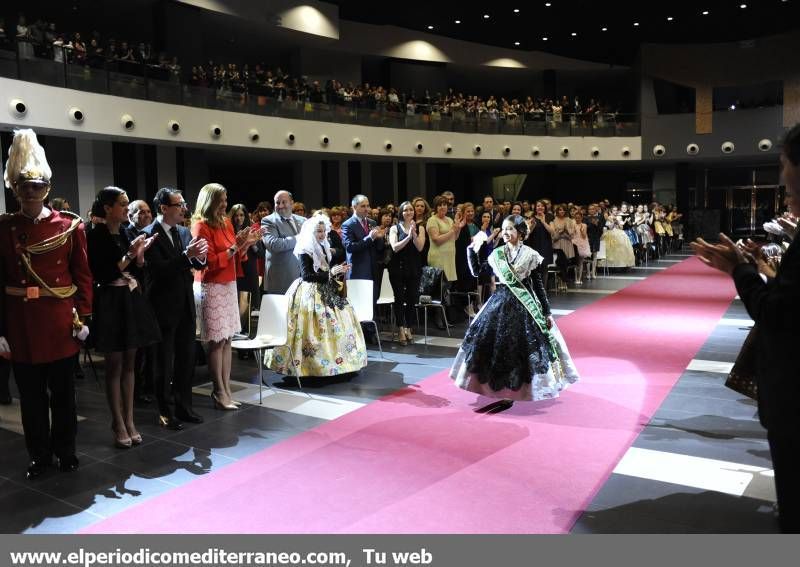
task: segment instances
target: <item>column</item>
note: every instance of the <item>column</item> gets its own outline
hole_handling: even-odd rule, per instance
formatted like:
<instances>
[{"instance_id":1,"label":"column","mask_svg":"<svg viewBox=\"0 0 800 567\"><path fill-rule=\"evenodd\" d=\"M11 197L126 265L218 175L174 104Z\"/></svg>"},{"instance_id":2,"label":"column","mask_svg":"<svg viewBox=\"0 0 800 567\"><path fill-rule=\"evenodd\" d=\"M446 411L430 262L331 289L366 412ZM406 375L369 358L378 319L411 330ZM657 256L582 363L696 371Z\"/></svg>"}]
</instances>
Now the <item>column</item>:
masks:
<instances>
[{"instance_id":1,"label":"column","mask_svg":"<svg viewBox=\"0 0 800 567\"><path fill-rule=\"evenodd\" d=\"M74 212L82 215L89 210L98 191L104 187L114 185L114 176L112 146L111 141L76 139L75 144L76 173L77 181L77 202L69 200Z\"/></svg>"}]
</instances>

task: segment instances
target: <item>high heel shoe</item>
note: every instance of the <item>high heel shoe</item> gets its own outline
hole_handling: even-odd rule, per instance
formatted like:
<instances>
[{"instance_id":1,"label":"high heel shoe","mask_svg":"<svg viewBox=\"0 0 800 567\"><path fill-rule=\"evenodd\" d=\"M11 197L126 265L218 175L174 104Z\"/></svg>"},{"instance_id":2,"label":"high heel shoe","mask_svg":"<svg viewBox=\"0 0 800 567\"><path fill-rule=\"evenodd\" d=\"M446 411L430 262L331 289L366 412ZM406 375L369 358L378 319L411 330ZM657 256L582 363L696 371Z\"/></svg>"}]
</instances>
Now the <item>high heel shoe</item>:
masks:
<instances>
[{"instance_id":1,"label":"high heel shoe","mask_svg":"<svg viewBox=\"0 0 800 567\"><path fill-rule=\"evenodd\" d=\"M408 343L413 343L414 339L411 329L412 328L406 327L405 326L404 331L405 337Z\"/></svg>"},{"instance_id":2,"label":"high heel shoe","mask_svg":"<svg viewBox=\"0 0 800 567\"><path fill-rule=\"evenodd\" d=\"M112 424L111 428L114 435L114 447L125 449L130 448L133 444L132 438L129 436L122 436ZM124 434L127 435L127 432Z\"/></svg>"},{"instance_id":3,"label":"high heel shoe","mask_svg":"<svg viewBox=\"0 0 800 567\"><path fill-rule=\"evenodd\" d=\"M215 393L211 392L211 398L214 404L214 408L220 410L235 410L240 409L236 405L232 403L226 404L222 404L218 399Z\"/></svg>"},{"instance_id":4,"label":"high heel shoe","mask_svg":"<svg viewBox=\"0 0 800 567\"><path fill-rule=\"evenodd\" d=\"M397 341L400 345L405 346L407 345L407 341L405 333L405 328L399 326L397 336Z\"/></svg>"}]
</instances>

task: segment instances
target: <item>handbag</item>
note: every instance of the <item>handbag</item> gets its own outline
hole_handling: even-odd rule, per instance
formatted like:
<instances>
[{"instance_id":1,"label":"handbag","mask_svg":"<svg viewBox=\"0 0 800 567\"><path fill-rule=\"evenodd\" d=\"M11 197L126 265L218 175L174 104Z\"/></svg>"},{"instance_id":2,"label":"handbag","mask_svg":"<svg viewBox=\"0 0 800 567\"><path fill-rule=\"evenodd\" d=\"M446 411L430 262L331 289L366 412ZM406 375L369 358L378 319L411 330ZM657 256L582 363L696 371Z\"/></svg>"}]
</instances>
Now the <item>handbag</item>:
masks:
<instances>
[{"instance_id":1,"label":"handbag","mask_svg":"<svg viewBox=\"0 0 800 567\"><path fill-rule=\"evenodd\" d=\"M756 401L757 398L756 364L757 346L757 328L755 325L748 334L744 342L733 366L725 382L725 386Z\"/></svg>"}]
</instances>

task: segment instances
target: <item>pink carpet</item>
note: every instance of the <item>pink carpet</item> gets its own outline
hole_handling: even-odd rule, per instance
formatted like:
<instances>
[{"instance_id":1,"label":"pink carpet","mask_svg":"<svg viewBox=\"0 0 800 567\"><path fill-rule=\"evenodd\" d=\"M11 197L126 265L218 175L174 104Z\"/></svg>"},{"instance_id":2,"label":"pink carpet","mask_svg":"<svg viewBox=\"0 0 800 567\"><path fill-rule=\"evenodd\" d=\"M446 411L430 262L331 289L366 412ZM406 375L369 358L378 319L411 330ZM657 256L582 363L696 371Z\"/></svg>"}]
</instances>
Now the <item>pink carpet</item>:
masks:
<instances>
[{"instance_id":1,"label":"pink carpet","mask_svg":"<svg viewBox=\"0 0 800 567\"><path fill-rule=\"evenodd\" d=\"M495 415L476 414L472 410L491 401L455 388L444 372L256 454L89 527L83 533L163 533L177 530L190 533L567 533L724 314L736 292L729 278L691 258L558 320L583 379L553 402L517 403L511 410Z\"/></svg>"}]
</instances>

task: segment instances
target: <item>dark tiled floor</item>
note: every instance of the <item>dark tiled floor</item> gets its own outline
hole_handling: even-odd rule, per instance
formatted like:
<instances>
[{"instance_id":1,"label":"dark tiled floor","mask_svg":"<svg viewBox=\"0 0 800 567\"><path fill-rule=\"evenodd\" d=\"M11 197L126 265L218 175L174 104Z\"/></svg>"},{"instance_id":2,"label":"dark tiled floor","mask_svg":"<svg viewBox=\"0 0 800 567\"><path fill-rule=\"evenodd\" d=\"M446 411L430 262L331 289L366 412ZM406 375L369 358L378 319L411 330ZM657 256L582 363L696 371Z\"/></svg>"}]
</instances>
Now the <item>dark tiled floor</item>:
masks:
<instances>
[{"instance_id":1,"label":"dark tiled floor","mask_svg":"<svg viewBox=\"0 0 800 567\"><path fill-rule=\"evenodd\" d=\"M224 467L260 450L323 423L322 419L256 406L246 406L235 412L215 411L206 397L195 396L194 409L206 419L202 425L187 425L182 432L170 431L156 426L154 407L136 407L136 421L146 443L125 451L113 447L105 398L101 387L87 367L86 378L78 383L79 414L85 418L79 425L78 449L82 467L77 473L61 473L53 469L32 483L23 478L27 458L22 436L0 428L0 509L15 511L10 514L0 514L0 533L70 533L124 509ZM645 533L776 532L771 505L762 501L613 473L575 526L573 533ZM687 370L659 410L637 439L634 447L769 468L770 464L764 433L758 424L753 403L723 387L724 375ZM306 392L366 404L449 367L456 350L452 347L415 345L401 346L385 337L383 360L372 346L369 367L349 380L303 383ZM732 363L748 329L744 327L718 325L696 357ZM607 296L603 294L571 293L550 296L553 309L577 310ZM254 361L234 359L233 380L252 383L257 379ZM638 282L634 280L602 279L585 282L581 289L615 291ZM265 379L278 387L297 391L297 385L267 371ZM749 319L740 301L734 301L724 317L735 319ZM199 385L208 381L207 368L198 366L196 380ZM634 269L619 275L647 276L662 272ZM466 321L459 321L451 331L454 338L463 336ZM445 332L432 328L431 335L446 336ZM102 380L102 360L95 361Z\"/></svg>"}]
</instances>

